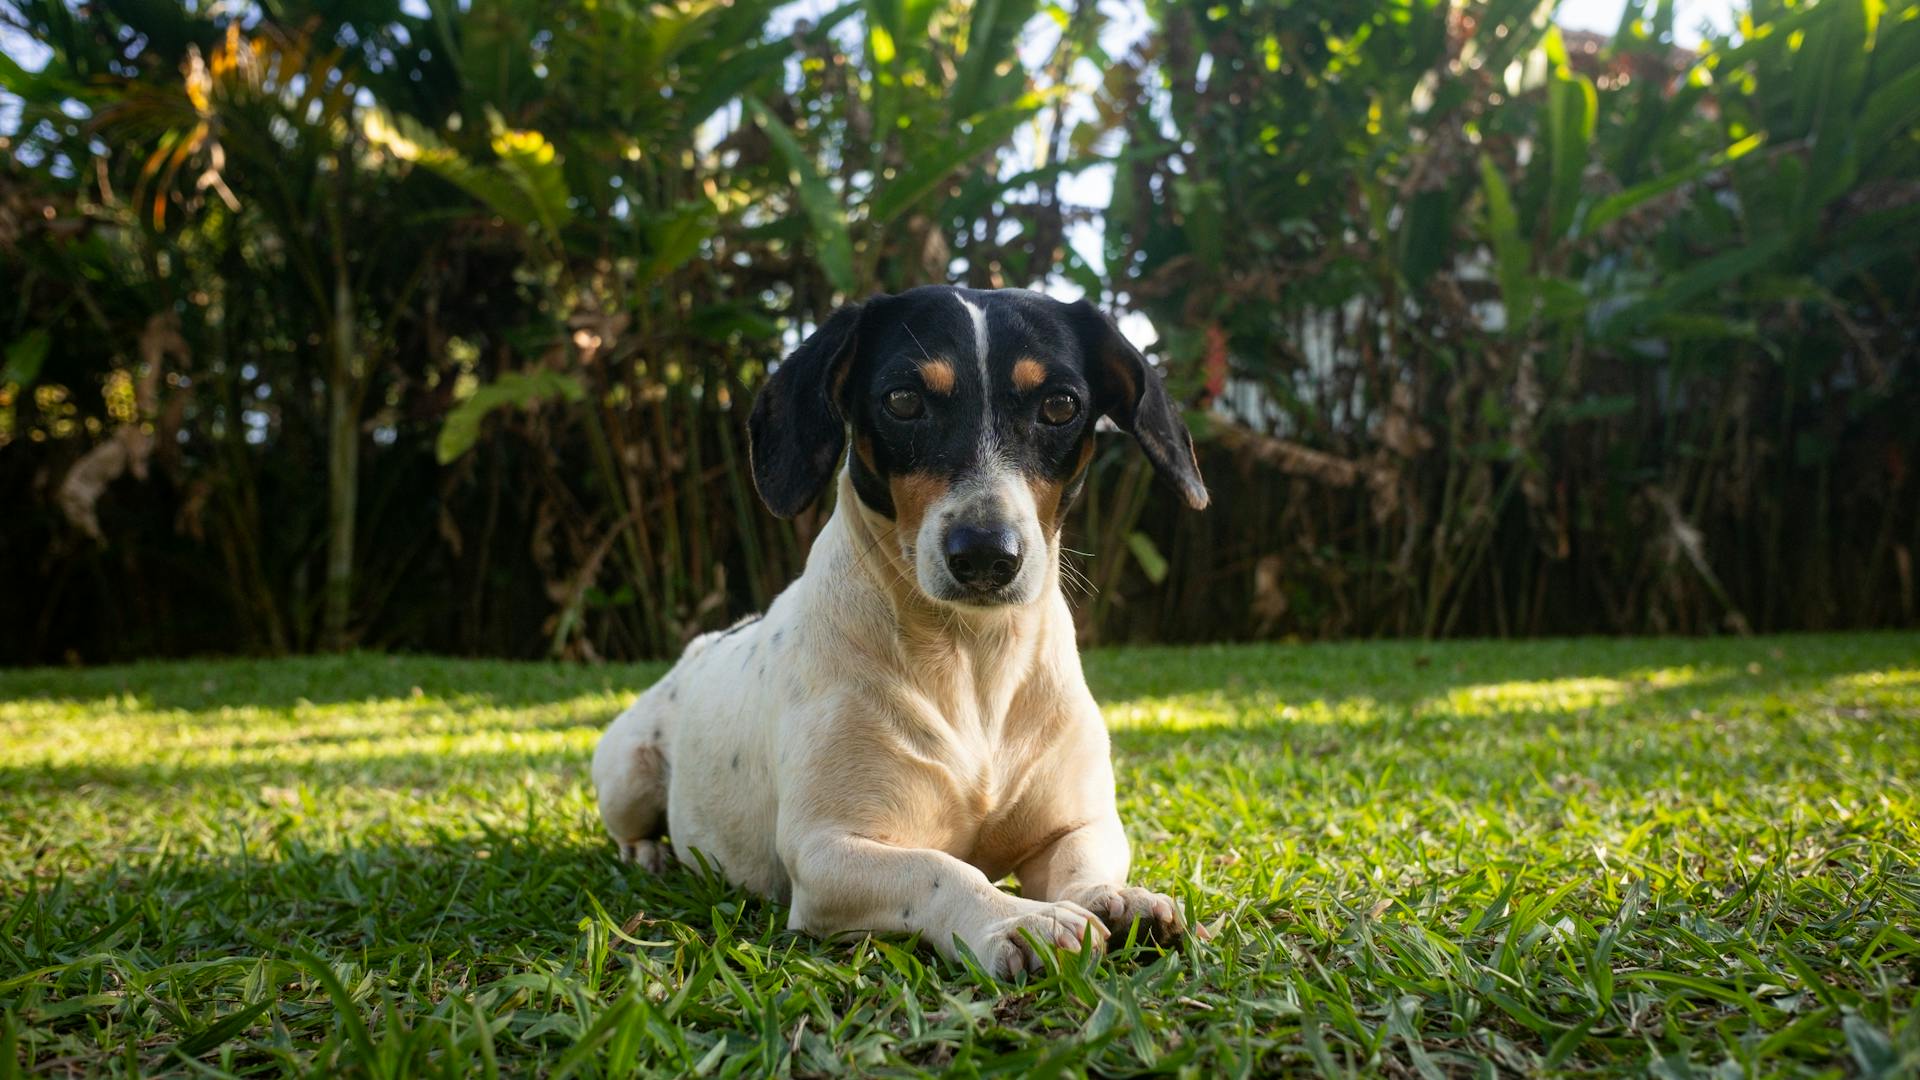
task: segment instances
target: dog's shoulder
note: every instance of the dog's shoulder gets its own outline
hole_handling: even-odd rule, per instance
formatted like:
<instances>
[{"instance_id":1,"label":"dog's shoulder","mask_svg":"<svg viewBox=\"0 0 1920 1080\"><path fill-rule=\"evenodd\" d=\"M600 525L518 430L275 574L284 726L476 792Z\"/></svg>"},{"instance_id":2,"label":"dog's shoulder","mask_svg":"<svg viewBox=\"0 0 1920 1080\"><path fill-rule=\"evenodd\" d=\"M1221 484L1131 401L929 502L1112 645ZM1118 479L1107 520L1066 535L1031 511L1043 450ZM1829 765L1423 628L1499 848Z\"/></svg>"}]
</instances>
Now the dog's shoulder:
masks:
<instances>
[{"instance_id":1,"label":"dog's shoulder","mask_svg":"<svg viewBox=\"0 0 1920 1080\"><path fill-rule=\"evenodd\" d=\"M764 617L764 613L752 613L737 620L726 628L703 633L695 637L684 647L681 657L682 661L695 659L712 648L716 643L734 636L761 622Z\"/></svg>"}]
</instances>

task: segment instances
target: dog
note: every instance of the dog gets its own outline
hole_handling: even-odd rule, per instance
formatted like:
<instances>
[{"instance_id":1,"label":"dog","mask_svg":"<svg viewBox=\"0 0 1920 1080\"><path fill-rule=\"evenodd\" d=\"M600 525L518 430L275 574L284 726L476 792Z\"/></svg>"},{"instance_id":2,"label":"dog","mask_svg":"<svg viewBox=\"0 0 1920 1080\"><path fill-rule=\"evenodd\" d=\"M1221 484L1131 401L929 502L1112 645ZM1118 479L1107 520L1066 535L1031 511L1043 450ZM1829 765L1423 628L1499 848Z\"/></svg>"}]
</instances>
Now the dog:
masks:
<instances>
[{"instance_id":1,"label":"dog","mask_svg":"<svg viewBox=\"0 0 1920 1080\"><path fill-rule=\"evenodd\" d=\"M808 508L837 477L837 500L798 577L761 615L695 639L673 669L609 725L591 765L601 817L624 859L658 871L671 853L684 863L702 859L736 885L790 905L789 928L822 937L854 932L912 932L951 960L962 943L988 972L1006 980L1042 964L1028 937L1073 952L1135 924L1164 942L1187 932L1185 914L1169 896L1127 884L1130 850L1117 812L1108 734L1082 674L1072 617L1060 583L1060 526L1086 478L1099 417L1132 434L1160 477L1196 510L1209 503L1189 432L1157 373L1098 309L1025 291L924 287L840 308L771 373L748 419L753 480L767 508L786 519ZM1014 874L1021 896L994 885Z\"/></svg>"}]
</instances>

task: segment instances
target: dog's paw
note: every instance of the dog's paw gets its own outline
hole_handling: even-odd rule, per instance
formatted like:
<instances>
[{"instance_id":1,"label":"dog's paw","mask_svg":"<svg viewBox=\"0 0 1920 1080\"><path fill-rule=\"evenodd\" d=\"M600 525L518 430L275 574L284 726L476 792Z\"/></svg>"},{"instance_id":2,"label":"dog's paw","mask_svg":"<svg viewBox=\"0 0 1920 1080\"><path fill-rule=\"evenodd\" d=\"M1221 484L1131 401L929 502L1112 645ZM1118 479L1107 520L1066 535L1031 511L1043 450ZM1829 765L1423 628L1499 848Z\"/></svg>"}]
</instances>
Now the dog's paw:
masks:
<instances>
[{"instance_id":1,"label":"dog's paw","mask_svg":"<svg viewBox=\"0 0 1920 1080\"><path fill-rule=\"evenodd\" d=\"M1108 931L1097 916L1077 903L1062 901L1049 903L1027 902L1012 916L993 923L967 943L987 972L997 978L1011 980L1021 971L1038 972L1044 969L1040 954L1026 936L1069 952L1079 952L1091 931L1092 946L1097 951L1104 951Z\"/></svg>"},{"instance_id":2,"label":"dog's paw","mask_svg":"<svg viewBox=\"0 0 1920 1080\"><path fill-rule=\"evenodd\" d=\"M1099 915L1112 934L1124 938L1130 927L1137 922L1141 924L1143 936L1162 943L1170 942L1187 933L1188 928L1178 903L1166 895L1142 888L1123 885L1096 885L1079 890L1074 897L1079 904ZM1207 935L1203 927L1195 931L1204 940Z\"/></svg>"},{"instance_id":3,"label":"dog's paw","mask_svg":"<svg viewBox=\"0 0 1920 1080\"><path fill-rule=\"evenodd\" d=\"M653 840L636 840L632 841L619 841L618 846L621 860L639 867L651 873L658 874L666 868L668 860L667 846L663 843Z\"/></svg>"}]
</instances>

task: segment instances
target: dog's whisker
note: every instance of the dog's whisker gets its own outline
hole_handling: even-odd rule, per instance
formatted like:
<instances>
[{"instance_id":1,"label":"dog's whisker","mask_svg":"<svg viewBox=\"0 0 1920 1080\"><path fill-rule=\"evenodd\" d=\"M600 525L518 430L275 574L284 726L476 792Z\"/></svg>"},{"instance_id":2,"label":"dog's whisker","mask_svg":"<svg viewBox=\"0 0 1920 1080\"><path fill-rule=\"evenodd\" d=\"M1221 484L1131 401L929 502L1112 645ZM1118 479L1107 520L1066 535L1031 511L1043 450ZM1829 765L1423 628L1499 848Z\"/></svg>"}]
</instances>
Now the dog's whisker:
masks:
<instances>
[{"instance_id":1,"label":"dog's whisker","mask_svg":"<svg viewBox=\"0 0 1920 1080\"><path fill-rule=\"evenodd\" d=\"M1073 560L1065 557L1066 552L1076 555L1085 554L1062 546L1063 557L1058 562L1064 582L1071 588L1077 591L1086 599L1098 594L1099 590L1089 575L1074 564Z\"/></svg>"},{"instance_id":2,"label":"dog's whisker","mask_svg":"<svg viewBox=\"0 0 1920 1080\"><path fill-rule=\"evenodd\" d=\"M901 325L920 350L924 358L930 361L932 360L931 355L915 334L910 325L903 319Z\"/></svg>"}]
</instances>

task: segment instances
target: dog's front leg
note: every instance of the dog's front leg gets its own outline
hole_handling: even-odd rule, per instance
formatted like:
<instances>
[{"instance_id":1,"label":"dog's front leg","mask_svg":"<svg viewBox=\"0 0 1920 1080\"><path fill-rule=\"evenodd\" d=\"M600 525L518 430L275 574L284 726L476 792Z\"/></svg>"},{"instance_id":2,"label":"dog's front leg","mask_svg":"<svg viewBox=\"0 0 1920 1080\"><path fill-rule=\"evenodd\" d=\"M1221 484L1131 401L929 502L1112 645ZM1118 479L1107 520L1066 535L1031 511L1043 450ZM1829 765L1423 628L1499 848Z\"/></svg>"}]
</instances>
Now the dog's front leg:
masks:
<instances>
[{"instance_id":1,"label":"dog's front leg","mask_svg":"<svg viewBox=\"0 0 1920 1080\"><path fill-rule=\"evenodd\" d=\"M916 932L948 959L956 956L955 940L963 941L990 974L1005 979L1022 970L1040 970L1040 960L1021 931L1068 951L1078 951L1090 932L1096 948L1103 947L1107 931L1098 918L1084 906L1068 900L1045 902L1015 897L995 887L978 868L938 850L894 846L852 833L822 829L795 839L783 852L793 887L789 928L824 937L847 932Z\"/></svg>"},{"instance_id":2,"label":"dog's front leg","mask_svg":"<svg viewBox=\"0 0 1920 1080\"><path fill-rule=\"evenodd\" d=\"M1034 897L1075 904L1099 914L1112 932L1123 935L1135 921L1144 922L1143 929L1158 940L1169 941L1186 932L1186 923L1178 904L1167 895L1127 884L1130 852L1118 815L1109 813L1064 833L1016 869L1023 892Z\"/></svg>"}]
</instances>

